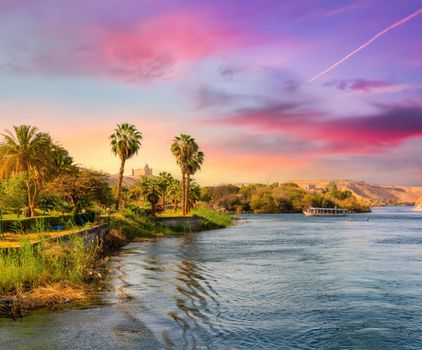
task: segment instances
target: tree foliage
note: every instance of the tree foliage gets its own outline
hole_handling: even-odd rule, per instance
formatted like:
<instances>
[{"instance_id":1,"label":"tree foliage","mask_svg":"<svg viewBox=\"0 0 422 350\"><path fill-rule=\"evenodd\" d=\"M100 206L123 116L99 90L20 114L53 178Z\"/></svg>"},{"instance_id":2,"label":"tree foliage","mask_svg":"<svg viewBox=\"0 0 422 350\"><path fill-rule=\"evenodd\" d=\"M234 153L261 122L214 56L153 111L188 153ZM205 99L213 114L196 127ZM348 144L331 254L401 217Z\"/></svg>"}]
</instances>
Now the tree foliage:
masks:
<instances>
[{"instance_id":1,"label":"tree foliage","mask_svg":"<svg viewBox=\"0 0 422 350\"><path fill-rule=\"evenodd\" d=\"M0 143L0 178L6 178L17 175L22 176L25 182L27 199L31 216L36 216L36 202L42 186L45 181L51 177L57 175L61 170L62 166L70 166L72 161L68 154L61 146L54 144L51 137L48 133L40 132L36 127L28 125L13 126L13 131L6 130L2 135L4 140Z\"/></svg>"},{"instance_id":2,"label":"tree foliage","mask_svg":"<svg viewBox=\"0 0 422 350\"><path fill-rule=\"evenodd\" d=\"M183 215L186 215L190 211L189 198L190 177L200 170L204 160L204 153L198 149L199 147L194 138L193 139L190 135L182 134L174 138L173 143L171 147L171 151L175 157L177 163L181 169L182 177L182 207Z\"/></svg>"},{"instance_id":3,"label":"tree foliage","mask_svg":"<svg viewBox=\"0 0 422 350\"><path fill-rule=\"evenodd\" d=\"M122 184L125 166L125 162L132 157L137 154L141 146L142 136L141 132L138 131L134 125L126 123L121 123L123 124L118 124L114 132L110 137L111 149L114 154L120 158L120 165L117 192L115 205L117 211L120 205Z\"/></svg>"},{"instance_id":4,"label":"tree foliage","mask_svg":"<svg viewBox=\"0 0 422 350\"><path fill-rule=\"evenodd\" d=\"M276 183L271 185L253 184L239 187L232 185L223 185L204 188L202 192L202 201L206 202L215 209L222 210L242 212L267 213L299 213L309 207L325 207L329 208L340 207L359 212L368 210L368 204L362 202L358 199L348 190L341 190L332 184L322 189L313 191L306 191L294 183L286 183L280 184Z\"/></svg>"},{"instance_id":5,"label":"tree foliage","mask_svg":"<svg viewBox=\"0 0 422 350\"><path fill-rule=\"evenodd\" d=\"M46 187L46 192L53 194L63 201L72 206L74 213L81 209L88 208L94 203L106 207L112 204L113 198L112 192L107 182L107 177L105 173L83 168L76 168L71 172L61 174L48 183Z\"/></svg>"}]
</instances>

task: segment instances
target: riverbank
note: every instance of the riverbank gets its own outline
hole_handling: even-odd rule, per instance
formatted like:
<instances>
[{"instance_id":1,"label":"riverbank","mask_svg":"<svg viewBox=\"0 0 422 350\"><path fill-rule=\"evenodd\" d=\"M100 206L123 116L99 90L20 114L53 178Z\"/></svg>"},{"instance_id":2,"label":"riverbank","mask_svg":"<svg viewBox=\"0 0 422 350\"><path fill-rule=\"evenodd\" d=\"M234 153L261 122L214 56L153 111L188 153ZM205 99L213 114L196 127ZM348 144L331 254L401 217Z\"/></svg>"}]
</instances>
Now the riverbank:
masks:
<instances>
[{"instance_id":1,"label":"riverbank","mask_svg":"<svg viewBox=\"0 0 422 350\"><path fill-rule=\"evenodd\" d=\"M191 232L188 227L169 227L155 221L152 217L144 215L136 210L126 209L111 216L105 220L107 228L106 234L97 236L93 239L88 241L84 231L67 233L66 241L57 237L53 240L48 236L41 240L37 240L35 245L30 240L20 241L16 249L0 250L0 315L19 317L31 310L43 308L60 307L69 303L86 302L101 283L107 278L109 256L118 252L122 246L131 241L178 236ZM200 213L201 230L206 230L228 226L233 218L228 214L215 213L208 209L200 209L197 214Z\"/></svg>"}]
</instances>

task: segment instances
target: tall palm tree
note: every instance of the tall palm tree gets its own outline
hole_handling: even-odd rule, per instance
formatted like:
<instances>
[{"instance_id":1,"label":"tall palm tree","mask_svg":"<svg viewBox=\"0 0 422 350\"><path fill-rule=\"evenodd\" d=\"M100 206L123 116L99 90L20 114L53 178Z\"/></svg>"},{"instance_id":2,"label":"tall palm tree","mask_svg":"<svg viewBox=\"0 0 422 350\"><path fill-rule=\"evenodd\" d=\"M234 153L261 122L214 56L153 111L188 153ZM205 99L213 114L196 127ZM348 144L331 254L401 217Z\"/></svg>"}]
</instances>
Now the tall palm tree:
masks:
<instances>
[{"instance_id":1,"label":"tall palm tree","mask_svg":"<svg viewBox=\"0 0 422 350\"><path fill-rule=\"evenodd\" d=\"M0 178L8 177L12 175L21 174L24 176L30 213L32 217L36 215L36 211L35 204L43 178L48 172L52 163L52 140L49 134L38 131L38 128L28 125L13 126L14 132L6 130L2 135L4 139L0 144Z\"/></svg>"},{"instance_id":2,"label":"tall palm tree","mask_svg":"<svg viewBox=\"0 0 422 350\"><path fill-rule=\"evenodd\" d=\"M190 135L182 134L174 138L171 150L176 159L176 161L180 168L182 173L182 190L183 194L182 199L182 205L183 215L186 215L189 211L189 203L188 199L189 195L190 176L196 173L202 166L204 159L204 153L199 150L199 147L195 140Z\"/></svg>"},{"instance_id":3,"label":"tall palm tree","mask_svg":"<svg viewBox=\"0 0 422 350\"><path fill-rule=\"evenodd\" d=\"M121 192L124 170L126 160L132 157L137 154L141 146L142 134L138 131L134 125L126 123L121 123L123 124L118 124L114 132L110 137L111 143L111 148L113 153L120 158L120 166L116 200L115 205L117 211L120 204Z\"/></svg>"}]
</instances>

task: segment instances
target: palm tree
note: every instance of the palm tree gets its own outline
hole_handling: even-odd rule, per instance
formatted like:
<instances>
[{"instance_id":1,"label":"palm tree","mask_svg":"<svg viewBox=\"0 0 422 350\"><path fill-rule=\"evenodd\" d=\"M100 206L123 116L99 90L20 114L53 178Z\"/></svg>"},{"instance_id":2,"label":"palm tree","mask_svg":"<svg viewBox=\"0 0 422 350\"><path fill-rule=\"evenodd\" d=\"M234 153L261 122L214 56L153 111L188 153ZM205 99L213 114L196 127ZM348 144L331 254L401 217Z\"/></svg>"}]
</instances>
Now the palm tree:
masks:
<instances>
[{"instance_id":1,"label":"palm tree","mask_svg":"<svg viewBox=\"0 0 422 350\"><path fill-rule=\"evenodd\" d=\"M155 215L156 211L156 207L159 201L161 192L161 186L158 178L143 177L139 182L138 185L141 190L142 194L145 196L146 200L150 203L151 207L151 211L152 215Z\"/></svg>"},{"instance_id":2,"label":"palm tree","mask_svg":"<svg viewBox=\"0 0 422 350\"><path fill-rule=\"evenodd\" d=\"M124 170L126 160L132 157L137 154L141 146L142 134L138 131L134 125L126 123L122 124L118 124L113 134L110 136L112 152L117 156L119 156L121 162L120 167L116 199L115 206L117 211L119 209L121 194L121 192Z\"/></svg>"},{"instance_id":3,"label":"palm tree","mask_svg":"<svg viewBox=\"0 0 422 350\"><path fill-rule=\"evenodd\" d=\"M189 205L188 200L189 194L190 176L196 173L202 166L204 159L204 152L199 151L199 147L194 139L190 135L182 134L174 138L171 150L176 159L176 161L180 168L182 173L182 190L183 194L182 199L182 205L183 215L186 215L189 211Z\"/></svg>"},{"instance_id":4,"label":"palm tree","mask_svg":"<svg viewBox=\"0 0 422 350\"><path fill-rule=\"evenodd\" d=\"M52 140L49 134L40 132L39 133L38 128L28 125L13 126L14 133L7 130L1 135L5 138L0 144L0 178L8 177L12 175L23 174L27 192L28 203L31 217L36 215L35 205L43 177L45 177L51 167L52 161Z\"/></svg>"},{"instance_id":5,"label":"palm tree","mask_svg":"<svg viewBox=\"0 0 422 350\"><path fill-rule=\"evenodd\" d=\"M166 200L166 195L169 187L173 179L172 175L170 173L166 172L160 172L158 176L158 180L161 190L160 190L162 198L162 205L163 211L165 206Z\"/></svg>"},{"instance_id":6,"label":"palm tree","mask_svg":"<svg viewBox=\"0 0 422 350\"><path fill-rule=\"evenodd\" d=\"M171 200L173 204L174 208L174 212L177 212L178 208L178 204L180 200L183 196L182 187L181 181L173 178L167 190L167 194L168 196Z\"/></svg>"},{"instance_id":7,"label":"palm tree","mask_svg":"<svg viewBox=\"0 0 422 350\"><path fill-rule=\"evenodd\" d=\"M204 153L200 151L198 151L194 153L188 166L187 180L186 199L186 211L189 212L191 208L189 197L191 194L190 188L191 184L191 180L190 176L195 174L196 172L200 170L202 165L204 161Z\"/></svg>"},{"instance_id":8,"label":"palm tree","mask_svg":"<svg viewBox=\"0 0 422 350\"><path fill-rule=\"evenodd\" d=\"M196 202L199 201L199 200L201 196L201 189L199 185L193 180L190 180L189 192L189 196L188 201L189 209L193 207Z\"/></svg>"},{"instance_id":9,"label":"palm tree","mask_svg":"<svg viewBox=\"0 0 422 350\"><path fill-rule=\"evenodd\" d=\"M69 155L68 151L61 146L56 144L52 144L52 154L53 154L51 175L56 176L60 174L67 173L71 172L75 170L75 166L73 162L73 158Z\"/></svg>"}]
</instances>

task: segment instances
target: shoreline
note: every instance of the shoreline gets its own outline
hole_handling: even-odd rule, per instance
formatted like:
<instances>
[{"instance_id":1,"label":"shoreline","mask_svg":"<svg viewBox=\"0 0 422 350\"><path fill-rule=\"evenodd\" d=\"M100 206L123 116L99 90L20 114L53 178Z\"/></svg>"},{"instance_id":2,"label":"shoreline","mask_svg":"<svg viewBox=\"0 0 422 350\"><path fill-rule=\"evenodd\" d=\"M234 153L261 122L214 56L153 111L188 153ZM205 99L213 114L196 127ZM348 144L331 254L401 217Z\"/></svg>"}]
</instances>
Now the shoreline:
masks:
<instances>
[{"instance_id":1,"label":"shoreline","mask_svg":"<svg viewBox=\"0 0 422 350\"><path fill-rule=\"evenodd\" d=\"M85 244L96 244L96 255L93 264L80 283L71 283L67 281L52 283L46 283L23 291L17 290L4 295L0 294L0 317L19 318L33 311L45 309L50 311L67 306L86 302L91 299L92 293L102 289L103 284L110 272L108 267L109 257L119 253L126 244L133 242L145 242L159 239L184 236L190 234L222 228L229 226L213 222L205 217L199 217L201 224L200 230L191 230L190 227L166 226L142 217L122 214L113 218L108 224L107 230L100 235L92 237L88 240L84 233L93 229L72 232L72 236L82 235ZM46 240L52 241L58 245L64 244L58 238ZM225 214L232 224L233 218ZM97 226L104 228L104 224Z\"/></svg>"}]
</instances>

